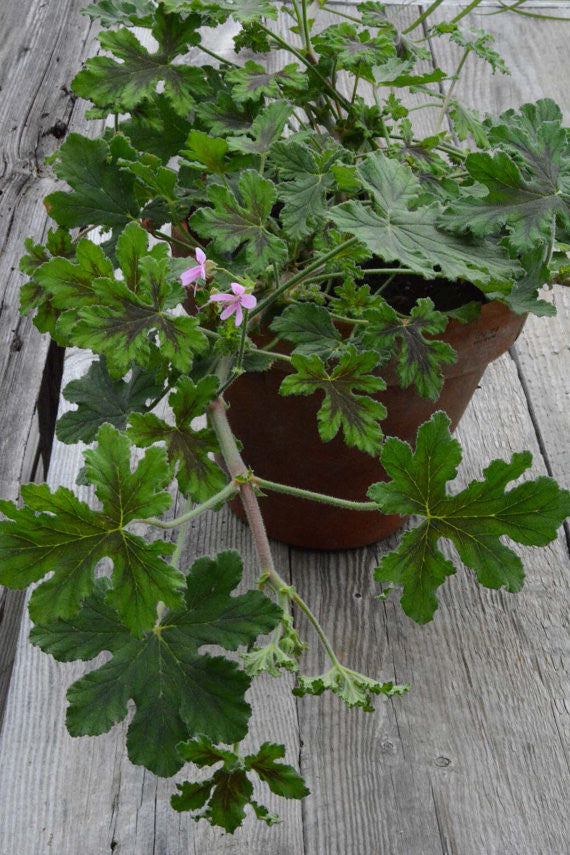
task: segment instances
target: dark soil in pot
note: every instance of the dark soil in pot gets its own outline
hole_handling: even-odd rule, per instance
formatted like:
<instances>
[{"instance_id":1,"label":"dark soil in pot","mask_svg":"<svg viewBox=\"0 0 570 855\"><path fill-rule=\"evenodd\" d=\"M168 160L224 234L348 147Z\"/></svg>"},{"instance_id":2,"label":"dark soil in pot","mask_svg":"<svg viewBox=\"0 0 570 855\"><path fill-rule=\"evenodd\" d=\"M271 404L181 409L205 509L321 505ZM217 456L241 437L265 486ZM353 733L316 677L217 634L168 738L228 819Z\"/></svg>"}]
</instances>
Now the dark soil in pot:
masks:
<instances>
[{"instance_id":1,"label":"dark soil in pot","mask_svg":"<svg viewBox=\"0 0 570 855\"><path fill-rule=\"evenodd\" d=\"M340 434L326 444L318 436L316 414L322 402L322 393L306 397L283 397L277 392L288 367L278 362L269 372L244 374L224 394L230 406L228 415L232 428L243 444L244 460L259 476L270 480L348 499L365 501L369 485L386 477L378 460L345 445ZM377 395L389 412L381 427L386 436L397 436L413 444L418 427L437 410L444 410L450 417L452 430L457 426L488 364L507 350L519 335L525 319L498 302L483 302L480 317L467 325L451 319L442 337L457 351L457 362L443 366L444 384L437 403L420 397L411 389L404 390L399 386L394 364L389 363L380 372L386 381L387 389ZM370 512L348 511L280 494L268 494L260 499L262 513L270 536L296 546L319 549L339 549L363 546L386 538L403 524L405 518ZM473 299L484 300L483 294L471 286L462 286L458 302L452 283L439 282L429 283L419 277L408 277L408 282L394 284L394 294L404 294L413 306L418 296L430 296L438 308L454 308ZM243 519L243 514L239 500L233 500L232 509ZM387 288L382 295L395 305L395 300ZM401 304L394 307L401 311L410 310ZM455 298L457 306L448 303Z\"/></svg>"}]
</instances>

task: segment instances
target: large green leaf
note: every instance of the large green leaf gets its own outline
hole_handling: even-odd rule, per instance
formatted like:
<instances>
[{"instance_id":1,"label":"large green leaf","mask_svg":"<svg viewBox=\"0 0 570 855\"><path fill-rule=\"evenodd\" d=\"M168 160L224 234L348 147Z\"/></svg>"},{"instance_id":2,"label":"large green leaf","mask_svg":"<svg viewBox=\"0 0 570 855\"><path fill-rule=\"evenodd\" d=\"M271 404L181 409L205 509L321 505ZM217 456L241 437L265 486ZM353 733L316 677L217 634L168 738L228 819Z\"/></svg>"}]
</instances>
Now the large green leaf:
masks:
<instances>
[{"instance_id":1,"label":"large green leaf","mask_svg":"<svg viewBox=\"0 0 570 855\"><path fill-rule=\"evenodd\" d=\"M92 140L79 134L74 133L69 135L57 153L57 160L53 168L58 177L66 181L73 188L71 192L57 191L48 195L44 202L50 216L62 226L70 228L92 225L114 226L123 225L137 218L140 210L134 194L135 177L118 167L117 159L123 155L122 142L125 138L119 135L108 144L101 138Z\"/></svg>"},{"instance_id":2,"label":"large green leaf","mask_svg":"<svg viewBox=\"0 0 570 855\"><path fill-rule=\"evenodd\" d=\"M402 607L407 614L420 624L431 620L437 607L436 590L456 569L437 547L441 537L453 542L463 563L474 570L480 583L490 588L504 587L511 592L520 590L525 576L521 559L499 539L504 536L524 545L544 546L555 538L557 529L570 512L570 493L559 488L552 478L540 477L506 491L506 485L520 476L532 464L530 452L515 453L510 463L495 459L484 471L484 480L471 482L467 488L452 496L446 492L447 483L455 477L461 458L461 446L449 434L449 418L439 411L418 430L415 453L406 442L393 437L386 439L382 455L382 465L392 480L388 483L377 483L370 488L369 495L383 513L416 514L424 518L420 525L405 534L398 549L383 558L376 572L377 581L403 584Z\"/></svg>"},{"instance_id":3,"label":"large green leaf","mask_svg":"<svg viewBox=\"0 0 570 855\"><path fill-rule=\"evenodd\" d=\"M307 356L299 354L292 356L292 364L297 373L289 375L283 380L280 389L281 395L311 395L318 391L324 392L324 400L317 414L319 433L324 442L331 440L342 427L346 444L372 455L378 454L381 446L382 432L378 422L386 417L386 409L381 403L370 396L386 387L381 378L370 373L377 365L378 355L372 352L358 353L354 347L349 345L330 374L317 353ZM367 393L363 395L356 394L357 391Z\"/></svg>"},{"instance_id":4,"label":"large green leaf","mask_svg":"<svg viewBox=\"0 0 570 855\"><path fill-rule=\"evenodd\" d=\"M84 14L88 14L92 19L99 19L102 26L109 27L119 24L142 26L151 26L156 5L152 0L95 0L80 11Z\"/></svg>"},{"instance_id":5,"label":"large green leaf","mask_svg":"<svg viewBox=\"0 0 570 855\"><path fill-rule=\"evenodd\" d=\"M408 317L400 315L386 302L366 311L364 315L368 323L362 335L364 346L381 350L385 348L390 352L395 349L396 341L400 343L397 369L402 387L406 388L413 383L420 395L436 400L439 395L443 381L439 365L455 361L455 354L450 345L445 342L426 338L426 334L433 335L443 332L449 320L446 315L434 310L434 303L428 298L423 298L418 300Z\"/></svg>"},{"instance_id":6,"label":"large green leaf","mask_svg":"<svg viewBox=\"0 0 570 855\"><path fill-rule=\"evenodd\" d=\"M279 264L287 258L287 247L283 240L273 233L276 227L271 217L271 211L276 198L275 185L252 170L245 170L239 179L239 197L228 188L213 184L209 190L209 198L214 208L202 208L194 213L189 221L190 228L195 230L202 237L212 240L214 247L222 253L236 250L242 243L246 243L246 258L250 269L253 273L258 272L274 261Z\"/></svg>"},{"instance_id":7,"label":"large green leaf","mask_svg":"<svg viewBox=\"0 0 570 855\"><path fill-rule=\"evenodd\" d=\"M466 167L474 180L488 189L486 195L470 192L468 187L462 196L450 205L441 222L447 227L459 231L469 231L478 236L499 232L505 225L509 234L509 244L520 254L531 252L541 245L548 247L557 223L567 230L570 225L570 145L566 131L561 124L561 114L557 106L547 98L534 104L524 104L519 113L512 110L502 114L497 120L488 120L490 144L502 150L493 153L473 153L466 158Z\"/></svg>"},{"instance_id":8,"label":"large green leaf","mask_svg":"<svg viewBox=\"0 0 570 855\"><path fill-rule=\"evenodd\" d=\"M183 116L189 112L200 96L209 91L202 71L199 67L173 63L177 57L187 52L187 48L200 42L199 30L200 18L192 14L184 20L176 14L167 14L160 5L155 12L152 34L158 43L157 50L152 54L142 45L131 30L124 28L115 31L103 32L99 38L102 48L118 57L100 56L87 60L87 67L74 78L72 86L77 94L90 100L98 107L117 113L131 111L147 99L151 99L156 95L158 85L162 84L164 94L176 112Z\"/></svg>"},{"instance_id":9,"label":"large green leaf","mask_svg":"<svg viewBox=\"0 0 570 855\"><path fill-rule=\"evenodd\" d=\"M133 368L129 382L122 380L113 380L108 373L104 359L100 359L92 363L87 373L80 379L69 382L63 390L63 397L68 401L78 405L77 409L64 413L56 424L56 432L58 439L65 443L92 442L103 423L109 423L119 429L125 428L129 414L145 409L146 402L156 397L163 387L156 383L154 372Z\"/></svg>"},{"instance_id":10,"label":"large green leaf","mask_svg":"<svg viewBox=\"0 0 570 855\"><path fill-rule=\"evenodd\" d=\"M0 509L10 520L0 522L0 583L19 590L53 572L53 576L38 586L32 594L29 608L33 620L40 623L60 617L69 618L77 612L81 602L93 590L95 566L104 556L113 559L113 569L108 600L117 609L123 623L135 633L141 633L154 623L158 601L162 601L174 607L180 604L181 574L159 557L172 553L172 544L160 540L149 544L142 538L127 531L124 526L133 519L161 514L171 505L171 497L163 489L171 479L165 451L158 448L150 448L132 472L130 466L130 443L126 437L107 424L99 429L97 448L85 452L87 481L94 485L103 510L93 511L69 490L62 487L52 494L46 484L22 486L23 508L19 509L11 502L0 502Z\"/></svg>"},{"instance_id":11,"label":"large green leaf","mask_svg":"<svg viewBox=\"0 0 570 855\"><path fill-rule=\"evenodd\" d=\"M242 577L242 562L236 551L221 552L215 559L200 558L189 571L184 605L176 611L169 612L140 638L134 638L119 621L110 605L107 580L98 580L93 593L75 617L35 627L30 634L32 642L62 661L93 658L103 651L110 651L113 658L72 685L68 692L67 726L72 735L96 735L104 732L127 715L127 701L132 698L137 710L128 728L127 745L131 762L144 765L158 775L171 776L184 764L176 749L178 743L199 733L216 742L234 743L245 736L250 709L244 698L250 680L232 660L199 653L201 645L216 643L229 650L252 643L259 634L270 632L281 619L281 609L257 590L233 597L231 593Z\"/></svg>"},{"instance_id":12,"label":"large green leaf","mask_svg":"<svg viewBox=\"0 0 570 855\"><path fill-rule=\"evenodd\" d=\"M366 206L360 201L349 201L331 210L330 215L337 227L355 236L375 255L387 261L397 261L427 278L442 274L452 280L463 278L473 282L483 289L491 283L496 291L499 283L510 282L519 268L502 249L491 243L475 244L446 233L436 226L441 211L436 203L419 206L421 186L409 167L376 152L365 159L357 170L364 188L370 192L373 202L372 206Z\"/></svg>"},{"instance_id":13,"label":"large green leaf","mask_svg":"<svg viewBox=\"0 0 570 855\"><path fill-rule=\"evenodd\" d=\"M394 30L391 24L385 19L381 28L376 36L372 36L369 31L347 22L331 25L312 38L312 42L315 52L323 56L333 58L339 69L346 69L372 82L371 67L381 64L397 54L394 39Z\"/></svg>"},{"instance_id":14,"label":"large green leaf","mask_svg":"<svg viewBox=\"0 0 570 855\"><path fill-rule=\"evenodd\" d=\"M128 435L136 445L146 447L157 442L165 442L169 461L178 464L177 479L181 492L197 502L203 502L223 488L227 482L227 477L217 464L209 457L210 453L220 453L215 434L210 428L192 429L191 424L193 419L204 414L207 406L218 393L219 380L214 376L206 376L195 385L189 377L181 377L177 383L177 390L171 393L169 401L175 416L175 424L171 425L151 413L145 414L131 413Z\"/></svg>"}]
</instances>

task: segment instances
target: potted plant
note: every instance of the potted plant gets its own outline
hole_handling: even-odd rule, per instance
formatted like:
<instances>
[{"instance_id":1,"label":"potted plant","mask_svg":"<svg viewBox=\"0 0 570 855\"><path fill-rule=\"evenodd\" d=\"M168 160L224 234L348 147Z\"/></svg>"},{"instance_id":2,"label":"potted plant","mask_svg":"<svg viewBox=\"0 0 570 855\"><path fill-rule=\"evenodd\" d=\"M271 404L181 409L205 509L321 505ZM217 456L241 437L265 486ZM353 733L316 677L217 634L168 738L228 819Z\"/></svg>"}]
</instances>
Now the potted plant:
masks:
<instances>
[{"instance_id":1,"label":"potted plant","mask_svg":"<svg viewBox=\"0 0 570 855\"><path fill-rule=\"evenodd\" d=\"M497 69L505 70L485 33L462 28L461 17L431 27L428 12L401 34L377 2L365 2L320 31L303 0L278 7L288 24L285 36L274 25L279 9L268 0L99 0L86 10L105 27L99 41L108 55L92 58L74 80L74 92L92 101L92 116L113 120L98 139L69 135L54 160L54 170L71 188L50 194L44 202L56 224L43 247L30 241L21 268L31 276L22 293L22 311L36 310L35 324L61 345L90 348L97 356L84 378L67 385L63 395L78 406L56 425L61 441L91 443L80 478L94 487L100 507L91 508L65 487L23 486L23 507L2 501L0 583L16 588L39 582L29 600L33 643L63 661L112 656L69 688L67 722L71 735L101 734L126 715L129 698L137 708L128 730L129 757L159 775L172 776L186 762L216 768L209 778L181 784L171 804L234 832L250 804L261 821L277 821L251 794L255 775L285 798L302 798L308 791L279 744L265 742L249 755L240 750L251 713L244 695L256 674L294 671L299 695L331 691L349 705L372 710L372 696L401 694L408 688L373 679L342 664L307 603L276 573L261 509L273 494L316 506L373 521L344 546L375 539L411 514L421 518L376 570L377 581L403 587L401 606L418 623L430 621L437 606L436 590L454 569L437 547L441 537L454 541L460 558L487 587L520 590L524 574L520 559L498 539L503 535L526 545L547 545L570 510L570 495L544 476L507 489L531 464L528 451L494 461L460 494L447 493L461 459L460 444L450 435L488 361L510 346L529 311L551 315L555 309L537 296L541 286L567 277L569 141L557 106L547 99L484 120L432 87L445 73L420 69L428 48L416 25L427 21L428 40L447 36ZM244 569L235 550L200 558L190 568L178 566L187 522L238 497L256 543L260 573L247 593L233 594ZM330 660L330 669L314 677L300 672L304 647L293 623L293 607L305 612ZM320 435L334 487L318 490L309 464L324 462L305 438ZM438 127L427 139L415 135L411 111L437 103ZM233 18L236 58L216 54L216 30ZM339 547L335 532L350 525L323 517L318 545ZM168 516L173 486L188 499L188 509L176 519ZM477 149L471 152L440 126L448 113L460 142L471 136ZM207 644L241 652L241 661L200 651ZM150 29L157 49L148 52L131 27ZM94 574L102 557L113 561L110 575ZM266 464L253 462L275 440ZM341 443L349 450L347 469L340 460ZM274 465L294 475L277 479ZM139 526L159 534L148 542ZM178 530L176 543L159 535ZM281 410L290 399L303 407Z\"/></svg>"}]
</instances>

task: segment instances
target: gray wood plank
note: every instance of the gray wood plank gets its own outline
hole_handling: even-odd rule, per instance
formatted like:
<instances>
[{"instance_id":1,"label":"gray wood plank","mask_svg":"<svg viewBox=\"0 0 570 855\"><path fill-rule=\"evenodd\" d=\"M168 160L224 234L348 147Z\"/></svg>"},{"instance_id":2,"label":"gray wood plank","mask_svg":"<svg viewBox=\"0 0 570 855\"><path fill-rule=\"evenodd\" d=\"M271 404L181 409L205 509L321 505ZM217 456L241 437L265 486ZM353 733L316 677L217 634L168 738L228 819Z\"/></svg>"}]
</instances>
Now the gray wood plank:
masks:
<instances>
[{"instance_id":1,"label":"gray wood plank","mask_svg":"<svg viewBox=\"0 0 570 855\"><path fill-rule=\"evenodd\" d=\"M302 767L314 792L307 804L306 853L407 854L445 853L515 855L522 853L566 855L570 847L568 754L569 628L569 562L563 534L545 551L523 550L528 573L524 592L516 596L479 589L466 571L447 583L435 621L422 629L409 622L394 603L375 603L370 571L390 544L366 551L331 556L293 552L293 579L308 602L320 602L320 618L352 665L387 679L413 682L409 696L394 700L369 720L341 708L331 699L304 699L298 703L303 746ZM458 487L478 475L491 456L507 456L510 451L528 447L535 455L534 473L564 472L568 411L564 404L570 365L561 359L567 346L567 318L562 315L546 333L547 321L531 320L516 349L534 411L540 415L541 436L537 437L526 394L513 359L507 355L489 369L457 433L467 449ZM511 79L489 77L483 64L468 66L462 96L476 107L499 110L551 92L568 110L568 60L560 25L506 15L472 21L496 30L498 46L515 70ZM325 664L311 652L309 657L315 672ZM435 54L454 68L458 59ZM540 453L547 444L547 459Z\"/></svg>"},{"instance_id":2,"label":"gray wood plank","mask_svg":"<svg viewBox=\"0 0 570 855\"><path fill-rule=\"evenodd\" d=\"M77 15L83 0L23 0L17 3L4 4L2 11L2 39L0 43L0 137L2 141L2 164L0 172L0 494L3 498L17 499L20 483L30 481L38 468L39 454L45 444L40 418L45 413L39 392L49 386L49 373L58 367L47 359L50 340L41 336L29 319L19 317L19 290L24 278L17 267L24 250L24 239L28 236L41 241L46 230L47 216L41 199L56 186L51 172L42 162L59 144L55 134L65 134L70 125L77 129L84 126L81 110L62 88L68 85L75 71L91 48L92 28L87 18ZM23 598L21 594L0 589L0 725L12 667Z\"/></svg>"}]
</instances>

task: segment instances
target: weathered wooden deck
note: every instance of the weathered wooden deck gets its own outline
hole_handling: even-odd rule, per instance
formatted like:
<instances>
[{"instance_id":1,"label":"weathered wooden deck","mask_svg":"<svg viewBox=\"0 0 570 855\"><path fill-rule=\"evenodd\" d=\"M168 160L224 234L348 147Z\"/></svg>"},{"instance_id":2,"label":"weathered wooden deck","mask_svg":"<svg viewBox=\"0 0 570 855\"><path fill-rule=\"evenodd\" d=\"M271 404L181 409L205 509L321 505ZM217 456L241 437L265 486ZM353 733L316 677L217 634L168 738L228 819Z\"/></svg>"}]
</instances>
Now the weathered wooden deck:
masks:
<instances>
[{"instance_id":1,"label":"weathered wooden deck","mask_svg":"<svg viewBox=\"0 0 570 855\"><path fill-rule=\"evenodd\" d=\"M289 762L298 762L313 794L303 803L275 804L284 824L270 829L250 818L232 838L173 812L168 804L174 785L128 763L122 724L105 737L73 739L64 730L65 690L90 665L60 665L27 644L28 619L20 620L22 596L5 593L0 601L0 707L5 710L0 745L0 855L183 855L215 855L570 855L570 561L565 531L546 550L523 550L528 574L524 591L517 596L479 589L467 572L459 573L445 587L435 621L422 629L407 619L395 602L379 603L370 572L390 544L344 553L313 553L276 545L278 568L318 610L319 618L347 662L374 675L413 683L412 692L380 706L374 715L345 709L335 697L294 699L289 678L258 680L255 688L256 734L287 743ZM49 455L59 357L28 320L18 317L18 290L22 280L17 265L26 235L41 241L48 225L41 201L55 183L43 161L66 131L92 129L66 88L84 58L94 52L94 27L78 12L83 0L22 0L2 4L0 58L0 124L2 136L0 375L0 494L15 499L21 483L34 478L73 486L81 451L54 442L48 473L43 470ZM476 477L491 457L530 447L534 455L533 474L549 473L570 487L570 361L568 357L569 296L558 289L553 295L560 314L554 319L530 318L516 347L489 368L457 434L467 447L460 482ZM470 58L459 90L467 104L496 111L547 95L559 101L570 121L570 25L505 14L484 18L512 72L512 77L492 77L485 66ZM195 523L186 546L187 559L235 545L253 568L254 560L247 530L224 511ZM81 374L85 356L68 355L64 379ZM434 59L448 69L455 68L453 51L442 42ZM542 1L541 11L570 14L570 3ZM410 22L419 11L408 4L391 12ZM308 673L322 666L315 649L307 654Z\"/></svg>"}]
</instances>

